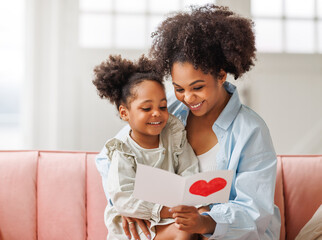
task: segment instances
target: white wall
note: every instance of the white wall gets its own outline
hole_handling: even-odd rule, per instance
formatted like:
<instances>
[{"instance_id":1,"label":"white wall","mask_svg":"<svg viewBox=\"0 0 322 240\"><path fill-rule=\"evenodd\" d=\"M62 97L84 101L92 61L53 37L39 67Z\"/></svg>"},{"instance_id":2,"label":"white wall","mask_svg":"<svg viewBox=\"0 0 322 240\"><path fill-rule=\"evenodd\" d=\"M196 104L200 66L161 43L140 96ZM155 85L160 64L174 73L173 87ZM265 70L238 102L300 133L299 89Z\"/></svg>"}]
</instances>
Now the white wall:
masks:
<instances>
[{"instance_id":1,"label":"white wall","mask_svg":"<svg viewBox=\"0 0 322 240\"><path fill-rule=\"evenodd\" d=\"M259 54L256 66L249 75L250 99L251 107L261 115L265 120L270 129L277 153L282 154L322 154L322 55L271 54Z\"/></svg>"},{"instance_id":2,"label":"white wall","mask_svg":"<svg viewBox=\"0 0 322 240\"><path fill-rule=\"evenodd\" d=\"M142 50L132 51L124 51L100 49L79 49L77 40L78 30L77 0L32 0L36 10L30 11L30 23L31 35L29 44L32 48L30 56L28 89L30 94L27 100L32 104L27 104L26 124L28 148L37 149L82 150L99 151L107 139L113 137L124 124L118 117L114 107L105 100L100 100L91 81L93 76L92 71L94 66L99 64L111 53L115 54L120 53L125 57L133 59L138 57L142 54ZM270 129L277 154L322 154L322 106L322 81L321 77L322 55L259 54L257 63L252 71L236 82L241 91L242 97L245 102L263 117ZM239 11L245 15L249 15L248 6L238 1L230 0L233 9Z\"/></svg>"}]
</instances>

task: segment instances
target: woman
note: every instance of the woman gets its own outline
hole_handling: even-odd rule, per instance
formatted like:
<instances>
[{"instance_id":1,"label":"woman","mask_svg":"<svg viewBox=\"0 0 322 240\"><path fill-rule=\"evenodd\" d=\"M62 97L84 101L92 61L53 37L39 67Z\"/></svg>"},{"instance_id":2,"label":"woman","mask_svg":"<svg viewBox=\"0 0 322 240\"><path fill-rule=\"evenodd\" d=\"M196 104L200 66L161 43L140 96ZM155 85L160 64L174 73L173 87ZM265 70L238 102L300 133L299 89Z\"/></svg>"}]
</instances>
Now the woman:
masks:
<instances>
[{"instance_id":1,"label":"woman","mask_svg":"<svg viewBox=\"0 0 322 240\"><path fill-rule=\"evenodd\" d=\"M171 74L176 99L169 97L169 112L180 118L186 127L188 140L199 159L200 171L211 170L231 170L235 171L228 203L212 205L209 212L199 214L196 208L187 206L179 206L170 209L177 228L192 233L200 233L211 239L279 239L280 221L279 210L274 204L274 196L277 159L268 129L264 121L252 110L241 104L236 87L230 83L226 82L227 74L232 74L236 80L254 65L255 53L255 41L251 21L237 15L225 8L212 5L207 5L199 8L194 8L188 13L177 13L163 21L155 33L151 54L159 63L160 71L166 74ZM137 234L134 226L129 226L128 222L136 222L143 231L147 232L144 222L137 219L124 218L124 230L129 233L129 227L132 234L137 240Z\"/></svg>"}]
</instances>

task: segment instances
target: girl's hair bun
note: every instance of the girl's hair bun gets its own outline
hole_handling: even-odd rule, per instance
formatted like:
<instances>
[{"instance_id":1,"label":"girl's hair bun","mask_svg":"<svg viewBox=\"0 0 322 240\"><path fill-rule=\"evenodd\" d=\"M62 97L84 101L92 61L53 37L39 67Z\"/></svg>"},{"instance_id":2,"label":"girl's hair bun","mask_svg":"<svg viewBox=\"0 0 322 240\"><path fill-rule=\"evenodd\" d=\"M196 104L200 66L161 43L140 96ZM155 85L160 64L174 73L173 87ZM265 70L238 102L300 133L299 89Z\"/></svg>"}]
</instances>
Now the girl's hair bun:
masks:
<instances>
[{"instance_id":1,"label":"girl's hair bun","mask_svg":"<svg viewBox=\"0 0 322 240\"><path fill-rule=\"evenodd\" d=\"M122 94L122 89L129 79L132 74L136 71L136 67L134 65L132 61L126 59L122 59L121 55L110 55L108 59L99 65L94 68L94 73L95 77L93 83L96 87L98 91L98 95L102 98L106 98L110 100L111 103L116 103L117 100L121 98Z\"/></svg>"},{"instance_id":2,"label":"girl's hair bun","mask_svg":"<svg viewBox=\"0 0 322 240\"><path fill-rule=\"evenodd\" d=\"M127 100L131 95L131 91L132 87L146 79L157 81L162 85L162 75L156 72L155 71L156 62L147 58L143 54L136 62L126 59L122 58L121 55L110 55L108 59L99 65L94 68L94 78L92 82L97 87L98 95L102 98L106 98L118 108L120 104L129 102Z\"/></svg>"}]
</instances>

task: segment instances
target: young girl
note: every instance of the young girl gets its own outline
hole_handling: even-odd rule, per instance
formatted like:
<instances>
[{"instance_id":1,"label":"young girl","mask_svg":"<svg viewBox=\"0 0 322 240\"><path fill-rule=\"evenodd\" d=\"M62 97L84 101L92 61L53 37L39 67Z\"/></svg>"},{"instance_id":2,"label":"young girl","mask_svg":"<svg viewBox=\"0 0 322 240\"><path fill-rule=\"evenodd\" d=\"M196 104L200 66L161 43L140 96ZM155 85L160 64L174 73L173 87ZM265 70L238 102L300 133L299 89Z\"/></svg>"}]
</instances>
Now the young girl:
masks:
<instances>
[{"instance_id":1,"label":"young girl","mask_svg":"<svg viewBox=\"0 0 322 240\"><path fill-rule=\"evenodd\" d=\"M110 197L105 213L105 223L109 231L107 239L128 239L122 227L122 220L121 215L128 217L135 217L149 221L151 235L147 237L152 240L157 235L156 239L193 239L197 236L181 231L174 227L169 208L136 199L132 195L134 187L137 163L144 164L163 169L183 176L198 173L198 161L191 147L186 140L186 133L182 124L178 119L168 113L167 108L167 101L162 80L162 76L154 71L155 63L142 56L137 63L116 56L110 56L108 60L95 68L95 78L92 83L97 87L100 98L106 98L117 107L121 118L129 123L130 130L120 138L109 139L106 144L106 153L110 162L110 167L107 180L104 184ZM140 238L145 239L144 235L141 231ZM134 223L129 221L130 228Z\"/></svg>"}]
</instances>

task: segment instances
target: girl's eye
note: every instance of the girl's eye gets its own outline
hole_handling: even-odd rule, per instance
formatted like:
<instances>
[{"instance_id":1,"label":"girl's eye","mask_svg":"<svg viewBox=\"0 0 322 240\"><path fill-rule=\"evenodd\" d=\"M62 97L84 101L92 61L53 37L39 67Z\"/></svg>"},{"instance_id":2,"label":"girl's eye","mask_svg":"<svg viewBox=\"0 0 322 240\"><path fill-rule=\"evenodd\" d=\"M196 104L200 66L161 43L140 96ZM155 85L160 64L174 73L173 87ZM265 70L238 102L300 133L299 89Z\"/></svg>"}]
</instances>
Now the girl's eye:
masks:
<instances>
[{"instance_id":1,"label":"girl's eye","mask_svg":"<svg viewBox=\"0 0 322 240\"><path fill-rule=\"evenodd\" d=\"M205 86L201 86L199 87L195 87L194 90L199 90L203 88Z\"/></svg>"},{"instance_id":2,"label":"girl's eye","mask_svg":"<svg viewBox=\"0 0 322 240\"><path fill-rule=\"evenodd\" d=\"M151 108L142 108L143 111L147 112L151 110Z\"/></svg>"},{"instance_id":3,"label":"girl's eye","mask_svg":"<svg viewBox=\"0 0 322 240\"><path fill-rule=\"evenodd\" d=\"M159 108L163 111L167 110L167 109L166 105L165 107L161 107Z\"/></svg>"}]
</instances>

